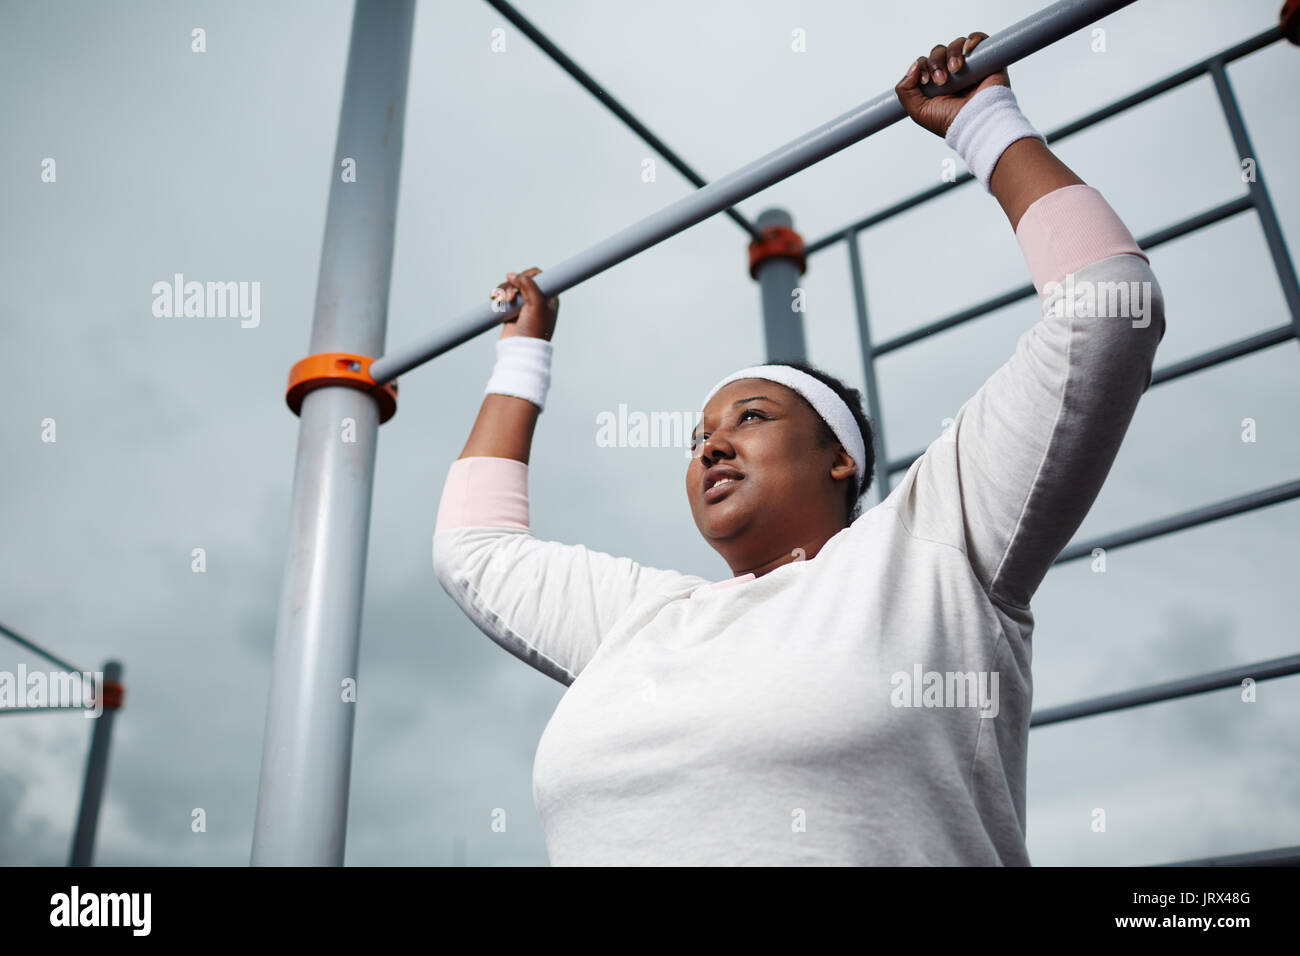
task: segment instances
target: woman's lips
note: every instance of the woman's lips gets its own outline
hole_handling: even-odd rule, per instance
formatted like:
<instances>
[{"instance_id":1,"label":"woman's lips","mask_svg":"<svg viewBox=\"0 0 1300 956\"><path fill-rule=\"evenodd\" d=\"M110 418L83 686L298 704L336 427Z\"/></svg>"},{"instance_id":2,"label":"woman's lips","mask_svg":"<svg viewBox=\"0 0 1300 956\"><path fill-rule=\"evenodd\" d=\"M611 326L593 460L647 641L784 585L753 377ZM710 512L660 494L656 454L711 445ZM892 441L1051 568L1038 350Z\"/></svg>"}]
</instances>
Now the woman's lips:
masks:
<instances>
[{"instance_id":1,"label":"woman's lips","mask_svg":"<svg viewBox=\"0 0 1300 956\"><path fill-rule=\"evenodd\" d=\"M735 478L731 479L726 479L712 486L704 492L704 499L706 503L711 503L720 499L728 494L735 486L745 479L742 478Z\"/></svg>"}]
</instances>

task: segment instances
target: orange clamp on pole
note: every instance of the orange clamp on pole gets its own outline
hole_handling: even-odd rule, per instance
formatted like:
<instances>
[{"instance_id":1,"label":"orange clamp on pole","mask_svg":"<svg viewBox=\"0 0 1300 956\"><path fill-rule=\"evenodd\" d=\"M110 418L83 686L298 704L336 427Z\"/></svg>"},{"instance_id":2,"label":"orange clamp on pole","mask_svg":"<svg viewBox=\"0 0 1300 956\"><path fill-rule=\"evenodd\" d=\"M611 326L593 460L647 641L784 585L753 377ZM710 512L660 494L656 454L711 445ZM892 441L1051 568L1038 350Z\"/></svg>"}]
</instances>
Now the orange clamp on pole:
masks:
<instances>
[{"instance_id":1,"label":"orange clamp on pole","mask_svg":"<svg viewBox=\"0 0 1300 956\"><path fill-rule=\"evenodd\" d=\"M788 226L770 226L762 229L763 238L751 242L749 246L749 270L752 278L757 279L757 268L762 261L774 257L783 257L792 258L797 261L801 274L806 273L806 258L803 239L798 232Z\"/></svg>"},{"instance_id":2,"label":"orange clamp on pole","mask_svg":"<svg viewBox=\"0 0 1300 956\"><path fill-rule=\"evenodd\" d=\"M1300 45L1300 0L1286 0L1279 14L1279 25L1286 39L1293 44Z\"/></svg>"},{"instance_id":3,"label":"orange clamp on pole","mask_svg":"<svg viewBox=\"0 0 1300 956\"><path fill-rule=\"evenodd\" d=\"M106 710L114 710L121 708L124 697L124 685L117 681L104 680L101 689L102 706Z\"/></svg>"},{"instance_id":4,"label":"orange clamp on pole","mask_svg":"<svg viewBox=\"0 0 1300 956\"><path fill-rule=\"evenodd\" d=\"M290 371L285 401L296 416L300 413L303 397L309 392L321 387L338 385L356 388L368 392L374 396L379 406L379 423L383 424L394 416L397 406L397 381L379 386L369 372L374 358L350 353L318 353L306 357L295 364Z\"/></svg>"}]
</instances>

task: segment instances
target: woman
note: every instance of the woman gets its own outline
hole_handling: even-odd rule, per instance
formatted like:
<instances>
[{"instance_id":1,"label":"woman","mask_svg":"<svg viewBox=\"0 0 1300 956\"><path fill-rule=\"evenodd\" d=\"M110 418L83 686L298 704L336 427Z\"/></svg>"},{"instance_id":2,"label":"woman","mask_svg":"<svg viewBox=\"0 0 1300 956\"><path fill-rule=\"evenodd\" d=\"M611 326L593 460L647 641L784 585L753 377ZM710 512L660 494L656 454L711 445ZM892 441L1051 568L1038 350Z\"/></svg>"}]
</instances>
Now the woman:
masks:
<instances>
[{"instance_id":1,"label":"woman","mask_svg":"<svg viewBox=\"0 0 1300 956\"><path fill-rule=\"evenodd\" d=\"M685 487L697 526L734 575L717 583L529 534L526 467L535 423L544 402L558 299L544 302L530 271L508 275L493 296L506 301L522 291L525 307L502 330L497 364L467 445L448 473L433 541L433 563L441 585L489 638L569 687L539 741L532 784L552 864L1026 864L1025 770L1031 697L1032 595L1093 504L1149 379L1164 327L1163 302L1145 256L1108 204L1054 156L1020 112L1004 70L962 94L924 98L920 83L944 84L986 34L973 33L916 60L895 90L911 118L952 145L1009 217L1042 300L1043 316L882 502L857 517L854 506L873 475L872 435L855 393L824 373L790 364L745 367L706 394ZM1114 315L1117 284L1125 284L1138 317Z\"/></svg>"}]
</instances>

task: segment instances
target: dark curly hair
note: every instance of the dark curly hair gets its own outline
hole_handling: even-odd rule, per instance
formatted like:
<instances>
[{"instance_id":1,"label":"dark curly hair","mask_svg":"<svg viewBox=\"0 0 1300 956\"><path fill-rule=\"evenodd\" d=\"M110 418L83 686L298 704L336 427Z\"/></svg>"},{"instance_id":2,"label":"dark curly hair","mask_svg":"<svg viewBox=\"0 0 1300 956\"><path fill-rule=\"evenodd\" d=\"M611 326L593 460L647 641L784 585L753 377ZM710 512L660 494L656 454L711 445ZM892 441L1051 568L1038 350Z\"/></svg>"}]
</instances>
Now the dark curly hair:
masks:
<instances>
[{"instance_id":1,"label":"dark curly hair","mask_svg":"<svg viewBox=\"0 0 1300 956\"><path fill-rule=\"evenodd\" d=\"M873 426L863 410L861 393L825 371L801 361L778 361L766 363L795 368L812 376L825 384L843 400L848 407L860 431L865 449L866 461L854 463L865 472L865 481L860 492L855 486L855 481L849 481L846 496L846 527L861 514L861 498L871 487L875 474L875 451ZM822 446L831 446L840 442L828 424L814 411L819 423L819 441Z\"/></svg>"}]
</instances>

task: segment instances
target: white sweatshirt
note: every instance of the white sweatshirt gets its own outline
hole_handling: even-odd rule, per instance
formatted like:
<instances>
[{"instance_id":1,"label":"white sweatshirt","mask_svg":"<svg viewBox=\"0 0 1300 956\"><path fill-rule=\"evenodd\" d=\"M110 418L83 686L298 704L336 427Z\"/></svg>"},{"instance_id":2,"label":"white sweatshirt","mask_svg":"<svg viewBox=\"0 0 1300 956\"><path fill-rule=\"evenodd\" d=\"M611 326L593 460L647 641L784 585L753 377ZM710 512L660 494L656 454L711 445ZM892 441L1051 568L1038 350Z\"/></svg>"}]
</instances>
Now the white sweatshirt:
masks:
<instances>
[{"instance_id":1,"label":"white sweatshirt","mask_svg":"<svg viewBox=\"0 0 1300 956\"><path fill-rule=\"evenodd\" d=\"M1031 697L1031 596L1083 520L1103 484L1149 377L1165 323L1159 286L1128 231L1094 188L1074 185L1049 194L1028 209L1016 230L1043 302L1043 318L1020 337L1014 353L957 412L949 432L933 441L887 498L830 539L814 558L718 582L531 535L528 522L525 463L501 458L461 458L450 469L433 538L433 566L441 586L487 636L533 667L569 686L538 742L532 790L554 865L1000 865L1027 865L1025 787ZM1134 283L1146 317L1085 316L1080 289L1099 291L1103 307L1114 282Z\"/></svg>"}]
</instances>

